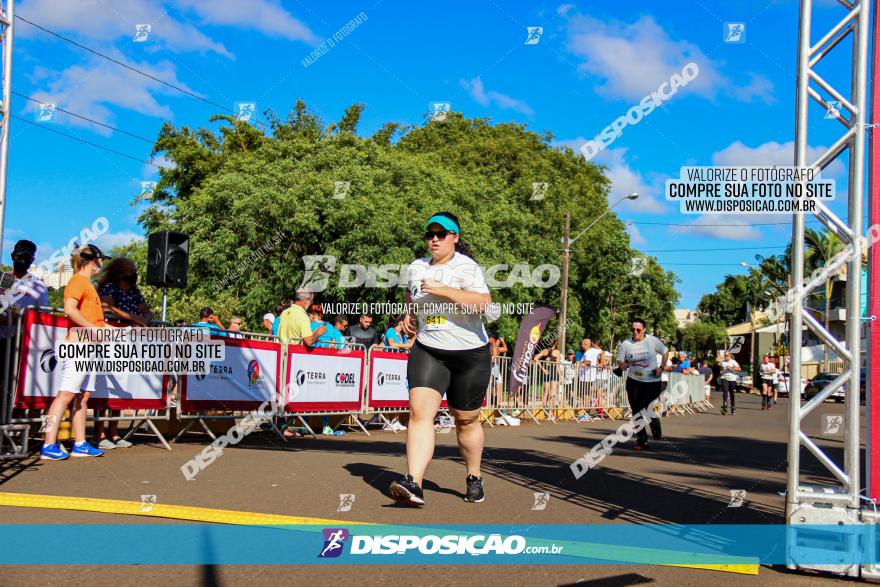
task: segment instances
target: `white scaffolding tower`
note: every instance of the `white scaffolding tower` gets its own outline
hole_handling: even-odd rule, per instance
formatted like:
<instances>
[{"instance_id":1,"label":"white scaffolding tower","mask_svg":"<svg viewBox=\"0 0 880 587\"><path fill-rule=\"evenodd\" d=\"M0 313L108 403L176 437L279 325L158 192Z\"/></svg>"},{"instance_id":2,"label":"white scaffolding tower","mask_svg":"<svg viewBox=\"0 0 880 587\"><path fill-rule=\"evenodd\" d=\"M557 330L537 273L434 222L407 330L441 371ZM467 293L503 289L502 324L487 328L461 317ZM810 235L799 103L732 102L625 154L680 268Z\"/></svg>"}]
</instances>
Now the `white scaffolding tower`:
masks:
<instances>
[{"instance_id":1,"label":"white scaffolding tower","mask_svg":"<svg viewBox=\"0 0 880 587\"><path fill-rule=\"evenodd\" d=\"M880 579L880 568L876 565L810 563L817 551L855 552L873 545L861 543L861 533L851 531L855 525L877 523L876 514L861 507L860 438L860 297L863 244L859 239L862 233L868 100L868 47L870 27L868 0L838 0L846 13L831 29L814 31L812 0L801 0L797 74L797 99L795 145L795 165L821 170L847 152L849 161L847 215L844 221L820 202L815 217L849 247L848 254L825 267L824 275L811 278L798 293L790 308L791 381L793 386L790 403L786 519L793 529L788 546L789 568L815 570L868 579ZM845 363L844 371L807 403L801 404L801 354L803 325L831 348ZM803 429L804 419L839 387L845 388L844 456L842 468L817 445ZM847 271L845 340L838 340L814 317L804 311L807 296L844 265ZM842 125L840 137L814 161L807 160L810 100L815 100L827 113L833 100L840 104L838 120ZM838 90L816 72L816 66L847 37L851 38L850 89ZM793 215L791 277L796 287L804 282L804 213ZM801 447L806 448L835 478L838 484L821 486L801 484ZM798 525L835 525L841 528L840 535L824 544L798 540Z\"/></svg>"}]
</instances>

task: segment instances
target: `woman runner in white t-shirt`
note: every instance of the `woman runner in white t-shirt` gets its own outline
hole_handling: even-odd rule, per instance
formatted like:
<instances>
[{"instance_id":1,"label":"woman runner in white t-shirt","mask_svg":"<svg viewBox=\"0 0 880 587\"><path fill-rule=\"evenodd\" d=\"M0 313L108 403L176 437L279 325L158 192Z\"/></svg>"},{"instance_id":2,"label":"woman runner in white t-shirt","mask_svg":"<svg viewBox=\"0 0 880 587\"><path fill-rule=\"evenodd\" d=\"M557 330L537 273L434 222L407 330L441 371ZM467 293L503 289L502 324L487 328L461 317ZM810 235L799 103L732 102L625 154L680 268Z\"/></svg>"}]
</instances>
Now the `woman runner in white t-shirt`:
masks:
<instances>
[{"instance_id":1,"label":"woman runner in white t-shirt","mask_svg":"<svg viewBox=\"0 0 880 587\"><path fill-rule=\"evenodd\" d=\"M390 485L390 494L396 501L413 506L425 505L422 486L425 471L433 456L435 440L434 421L445 393L456 427L458 444L467 469L465 502L483 502L484 496L480 468L485 436L479 420L480 409L487 391L491 370L491 353L481 317L492 300L481 269L470 255L469 249L462 239L459 219L448 211L432 215L425 224L425 235L430 257L415 260L409 267L407 302L413 304L419 320L418 335L409 355L408 370L410 417L407 435L407 475Z\"/></svg>"}]
</instances>

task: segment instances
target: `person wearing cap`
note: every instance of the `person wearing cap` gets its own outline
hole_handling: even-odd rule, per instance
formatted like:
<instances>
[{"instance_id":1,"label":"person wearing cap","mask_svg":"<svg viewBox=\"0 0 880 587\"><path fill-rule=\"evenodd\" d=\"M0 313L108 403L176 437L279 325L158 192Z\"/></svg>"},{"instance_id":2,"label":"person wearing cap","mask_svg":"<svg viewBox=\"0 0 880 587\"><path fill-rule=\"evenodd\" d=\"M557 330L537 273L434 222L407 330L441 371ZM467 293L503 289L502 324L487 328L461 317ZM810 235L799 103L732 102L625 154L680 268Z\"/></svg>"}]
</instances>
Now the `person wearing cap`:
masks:
<instances>
[{"instance_id":1,"label":"person wearing cap","mask_svg":"<svg viewBox=\"0 0 880 587\"><path fill-rule=\"evenodd\" d=\"M76 370L76 359L66 358L61 360L61 379L60 388L47 413L44 443L41 452L41 460L62 460L71 455L75 457L92 457L104 455L104 451L94 447L86 441L87 402L94 383L94 374ZM73 327L94 328L105 328L104 314L100 297L90 279L100 271L103 259L109 259L97 246L89 244L75 248L71 256L71 265L74 273L64 290L64 311ZM70 454L63 450L57 442L57 434L60 422L70 405L72 425L75 441ZM67 337L66 342L75 342L72 330Z\"/></svg>"},{"instance_id":2,"label":"person wearing cap","mask_svg":"<svg viewBox=\"0 0 880 587\"><path fill-rule=\"evenodd\" d=\"M29 306L48 306L49 301L47 288L41 279L28 272L35 258L37 247L31 240L19 240L14 246L11 255L13 266L12 273L16 279L12 287L7 290L0 289L0 297L3 301L3 312L0 316L0 373L2 373L0 381L5 381L5 353L8 334L9 316L6 308L11 307L23 309ZM12 357L13 362L16 357Z\"/></svg>"},{"instance_id":3,"label":"person wearing cap","mask_svg":"<svg viewBox=\"0 0 880 587\"><path fill-rule=\"evenodd\" d=\"M485 438L479 419L481 407L485 399L491 375L491 353L487 334L480 315L485 312L492 300L481 268L474 259L469 246L463 241L460 220L451 212L438 212L427 219L424 234L429 256L412 261L408 269L407 304L414 308L419 321L418 333L410 351L407 366L410 415L406 441L407 473L400 479L392 483L389 489L392 498L403 504L420 507L425 504L422 486L425 472L433 457L435 442L434 422L444 395L455 422L458 445L467 471L465 502L484 502L484 489L480 469Z\"/></svg>"},{"instance_id":4,"label":"person wearing cap","mask_svg":"<svg viewBox=\"0 0 880 587\"><path fill-rule=\"evenodd\" d=\"M273 313L270 312L263 315L263 326L269 334L273 334L273 327L276 317Z\"/></svg>"}]
</instances>

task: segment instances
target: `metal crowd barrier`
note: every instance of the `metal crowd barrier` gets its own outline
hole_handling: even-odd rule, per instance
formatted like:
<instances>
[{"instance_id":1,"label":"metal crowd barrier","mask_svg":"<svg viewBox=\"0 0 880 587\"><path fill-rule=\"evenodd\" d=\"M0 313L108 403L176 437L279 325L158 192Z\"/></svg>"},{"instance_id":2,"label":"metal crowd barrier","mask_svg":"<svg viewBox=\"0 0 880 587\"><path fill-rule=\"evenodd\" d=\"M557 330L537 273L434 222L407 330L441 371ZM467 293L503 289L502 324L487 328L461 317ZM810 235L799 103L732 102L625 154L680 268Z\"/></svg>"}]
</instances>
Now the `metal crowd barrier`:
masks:
<instances>
[{"instance_id":1,"label":"metal crowd barrier","mask_svg":"<svg viewBox=\"0 0 880 587\"><path fill-rule=\"evenodd\" d=\"M48 316L50 321L67 321L62 309L58 308L38 306L29 306L21 310L14 308L8 308L7 339L6 352L2 362L5 368L3 380L4 391L2 405L3 417L7 423L21 427L25 425L40 424L39 432L45 425L44 408L35 408L16 404L19 393L24 391L20 386L22 358L22 347L25 336L24 324L30 315L36 322L38 313L45 322ZM154 423L155 420L170 420L170 410L168 405L151 408L123 408L115 409L104 406L105 399L92 396L90 402L91 420L106 422L115 421L133 423L123 437L128 440L141 426L145 426L156 436L166 449L172 449ZM43 351L38 359L39 365L27 363L28 368L34 372L38 366L45 374L51 375L57 365L53 350L47 349ZM105 416L101 413L107 410L118 411L120 416ZM37 357L28 357L28 362ZM165 393L164 389L159 393Z\"/></svg>"},{"instance_id":2,"label":"metal crowd barrier","mask_svg":"<svg viewBox=\"0 0 880 587\"><path fill-rule=\"evenodd\" d=\"M212 420L220 421L241 419L264 402L274 400L273 418L267 422L272 430L280 437L285 440L275 421L280 415L277 408L283 401L284 346L280 337L263 333L223 330L223 336L212 335L212 340L227 341L258 341L277 344L278 360L275 374L268 374L275 384L268 397L256 396L250 384L246 386L230 377L222 376L224 383L235 391L240 389L244 397L237 399L222 398L217 396L218 390L206 390L199 393L207 393L207 398L200 397L192 399L186 395L191 377L200 381L204 379L194 375L180 375L172 377L172 384L175 389L174 397L169 393L169 399L178 419L187 423L170 442L176 442L197 423L213 441L217 437L208 424ZM232 347L226 345L226 352ZM258 373L257 377L263 376Z\"/></svg>"},{"instance_id":3,"label":"metal crowd barrier","mask_svg":"<svg viewBox=\"0 0 880 587\"><path fill-rule=\"evenodd\" d=\"M406 365L397 364L399 355L407 356L407 351L379 345L366 349L362 344L336 343L337 349L303 347L300 341L283 341L279 337L260 333L226 331L222 341L257 341L264 344L244 348L256 352L278 352L278 361L263 362L276 368L274 374L254 373L249 363L247 376L254 379L246 384L230 381L225 390L201 385L198 398L188 394L191 375L172 377L167 382L166 404L162 409L143 410L123 410L124 416L93 416L92 420L136 422L128 431L127 438L143 425L149 426L167 449L171 448L151 420L169 420L173 411L177 419L188 422L170 442L175 442L198 423L213 441L217 437L208 424L212 420L237 420L272 398L276 401L267 424L283 439L281 429L298 420L310 434L316 435L306 419L313 416L340 417L333 428L343 425L371 435L359 417L378 416L379 423L390 424L387 416L408 412L408 390L405 384ZM529 418L539 425L546 421L571 420L583 423L608 418L614 420L628 417L630 412L625 389L625 378L614 375L610 367L559 363L548 361L533 362L527 368L525 381L514 395L509 392L511 357L493 357L486 402L481 411L481 420L492 426L497 418L506 415ZM54 308L28 307L25 312L12 311L7 328L10 334L3 362L6 366L0 409L0 424L5 425L0 442L12 443L16 451L26 453L29 425L43 421L38 409L14 410L18 387L23 318L26 312L39 312L61 317L64 313ZM299 366L314 364L337 365L353 350L364 354L362 363L344 397L320 397L321 385L309 387L308 370ZM684 380L688 386L688 394L664 406L664 414L692 414L712 407L705 395L702 376L671 373L668 385ZM13 432L23 432L24 439L13 442L7 430L9 425L18 426ZM402 386L389 386L388 381L399 381L402 374ZM255 382L261 383L271 374L262 388L250 386ZM238 392L244 395L241 399L228 400ZM340 385L336 385L331 393L340 394ZM384 367L378 367L384 358Z\"/></svg>"}]
</instances>

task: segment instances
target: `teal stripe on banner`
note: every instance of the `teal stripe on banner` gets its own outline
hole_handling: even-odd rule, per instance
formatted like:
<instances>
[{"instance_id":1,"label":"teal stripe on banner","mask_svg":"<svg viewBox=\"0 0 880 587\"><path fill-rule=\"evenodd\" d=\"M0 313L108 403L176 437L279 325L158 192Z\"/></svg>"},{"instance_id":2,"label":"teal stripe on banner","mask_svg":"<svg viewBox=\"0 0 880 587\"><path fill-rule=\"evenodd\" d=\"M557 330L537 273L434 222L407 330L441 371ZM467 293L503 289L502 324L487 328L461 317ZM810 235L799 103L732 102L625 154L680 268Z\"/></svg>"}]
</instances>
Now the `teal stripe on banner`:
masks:
<instances>
[{"instance_id":1,"label":"teal stripe on banner","mask_svg":"<svg viewBox=\"0 0 880 587\"><path fill-rule=\"evenodd\" d=\"M0 525L0 564L443 564L668 564L693 565L792 564L875 564L880 562L880 529L877 525L819 526L751 525L544 525L540 526L482 525L450 526L361 525L324 527L318 525L256 526L189 524L122 524L114 525ZM82 545L101 544L101 549L76 547Z\"/></svg>"}]
</instances>

